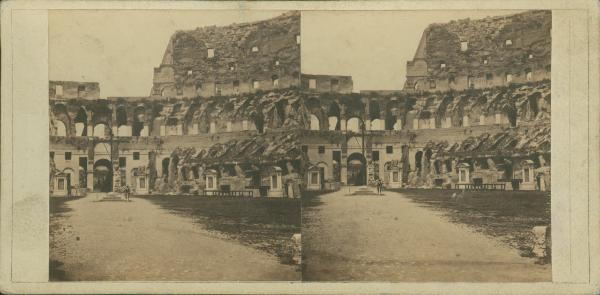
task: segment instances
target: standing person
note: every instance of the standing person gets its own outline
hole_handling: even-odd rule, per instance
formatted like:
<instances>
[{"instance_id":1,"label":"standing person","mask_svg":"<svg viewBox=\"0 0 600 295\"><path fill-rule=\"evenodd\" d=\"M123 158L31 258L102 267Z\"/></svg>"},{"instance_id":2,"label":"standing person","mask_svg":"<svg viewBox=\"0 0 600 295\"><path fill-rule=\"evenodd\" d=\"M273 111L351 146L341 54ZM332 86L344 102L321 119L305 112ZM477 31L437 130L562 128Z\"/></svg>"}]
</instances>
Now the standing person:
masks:
<instances>
[{"instance_id":1,"label":"standing person","mask_svg":"<svg viewBox=\"0 0 600 295\"><path fill-rule=\"evenodd\" d=\"M125 191L126 201L130 202L129 201L130 189L128 185L125 186Z\"/></svg>"}]
</instances>

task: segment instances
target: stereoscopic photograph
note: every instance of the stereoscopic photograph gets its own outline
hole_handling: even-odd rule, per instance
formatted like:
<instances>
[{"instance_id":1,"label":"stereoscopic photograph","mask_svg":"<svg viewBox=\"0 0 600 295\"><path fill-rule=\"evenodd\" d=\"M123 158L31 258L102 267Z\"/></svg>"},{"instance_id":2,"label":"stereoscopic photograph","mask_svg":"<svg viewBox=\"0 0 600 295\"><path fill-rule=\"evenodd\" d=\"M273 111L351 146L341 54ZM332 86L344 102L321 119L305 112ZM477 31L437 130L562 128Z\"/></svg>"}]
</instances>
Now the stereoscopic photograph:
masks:
<instances>
[{"instance_id":1,"label":"stereoscopic photograph","mask_svg":"<svg viewBox=\"0 0 600 295\"><path fill-rule=\"evenodd\" d=\"M551 282L551 48L552 12L548 10L399 10L377 11L183 10L48 10L49 107L49 179L50 216L49 281L200 281Z\"/></svg>"}]
</instances>

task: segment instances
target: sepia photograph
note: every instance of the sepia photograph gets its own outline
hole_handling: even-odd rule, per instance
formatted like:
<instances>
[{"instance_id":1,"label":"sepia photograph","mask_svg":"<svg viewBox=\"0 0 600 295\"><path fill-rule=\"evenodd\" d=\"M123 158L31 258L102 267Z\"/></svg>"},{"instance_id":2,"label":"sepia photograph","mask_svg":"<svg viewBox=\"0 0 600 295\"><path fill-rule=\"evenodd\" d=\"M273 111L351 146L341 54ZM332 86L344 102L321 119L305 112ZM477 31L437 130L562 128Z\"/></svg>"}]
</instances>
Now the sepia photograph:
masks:
<instances>
[{"instance_id":1,"label":"sepia photograph","mask_svg":"<svg viewBox=\"0 0 600 295\"><path fill-rule=\"evenodd\" d=\"M300 131L305 123L298 89L300 73L300 13L296 11L116 11L49 11L50 168L50 281L296 281L301 279L300 266L301 252L300 205L305 157L300 146Z\"/></svg>"},{"instance_id":2,"label":"sepia photograph","mask_svg":"<svg viewBox=\"0 0 600 295\"><path fill-rule=\"evenodd\" d=\"M552 281L550 236L551 146L551 42L552 12L547 10L514 11L456 10L427 11L312 11L302 13L302 72L308 81L301 86L311 124L301 143L307 156L306 185L302 200L302 229L303 279L308 281L513 282Z\"/></svg>"},{"instance_id":3,"label":"sepia photograph","mask_svg":"<svg viewBox=\"0 0 600 295\"><path fill-rule=\"evenodd\" d=\"M551 282L551 86L552 10L487 10L291 11L241 10L48 10L49 143L49 281L216 281Z\"/></svg>"}]
</instances>

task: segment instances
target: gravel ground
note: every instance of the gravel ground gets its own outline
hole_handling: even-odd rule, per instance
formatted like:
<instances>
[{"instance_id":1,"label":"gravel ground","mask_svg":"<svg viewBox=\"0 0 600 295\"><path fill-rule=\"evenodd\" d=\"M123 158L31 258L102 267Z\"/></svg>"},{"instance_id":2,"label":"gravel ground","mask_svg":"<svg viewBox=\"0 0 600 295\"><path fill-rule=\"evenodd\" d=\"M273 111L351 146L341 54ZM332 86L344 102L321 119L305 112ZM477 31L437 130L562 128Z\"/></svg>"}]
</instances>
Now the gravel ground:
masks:
<instances>
[{"instance_id":1,"label":"gravel ground","mask_svg":"<svg viewBox=\"0 0 600 295\"><path fill-rule=\"evenodd\" d=\"M287 281L300 280L301 276L296 266L281 264L278 257L223 237L216 236L188 218L170 213L147 200L135 198L130 202L97 202L95 196L90 196L54 205L55 212L51 212L50 253L50 280L95 281L107 280L130 281L161 280L166 281L270 281L282 280Z\"/></svg>"},{"instance_id":2,"label":"gravel ground","mask_svg":"<svg viewBox=\"0 0 600 295\"><path fill-rule=\"evenodd\" d=\"M417 282L434 281L459 282L518 282L551 281L551 265L535 265L535 259L521 257L518 251L499 240L475 231L465 225L452 222L441 213L421 206L399 193L387 191L384 196L360 196L347 194L347 187L337 192L320 196L306 203L312 206L303 206L302 215L303 257L303 280L314 281L413 281Z\"/></svg>"}]
</instances>

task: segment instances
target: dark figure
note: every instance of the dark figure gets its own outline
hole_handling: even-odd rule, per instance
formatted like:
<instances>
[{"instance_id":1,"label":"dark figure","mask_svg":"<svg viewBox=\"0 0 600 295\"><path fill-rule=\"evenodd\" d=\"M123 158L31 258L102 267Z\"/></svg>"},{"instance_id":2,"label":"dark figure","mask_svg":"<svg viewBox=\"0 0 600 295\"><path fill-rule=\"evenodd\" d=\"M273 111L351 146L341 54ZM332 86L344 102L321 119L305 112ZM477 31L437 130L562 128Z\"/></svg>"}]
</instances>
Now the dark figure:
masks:
<instances>
[{"instance_id":1,"label":"dark figure","mask_svg":"<svg viewBox=\"0 0 600 295\"><path fill-rule=\"evenodd\" d=\"M125 191L126 201L128 201L129 203L130 199L130 189L128 185L125 186Z\"/></svg>"}]
</instances>

